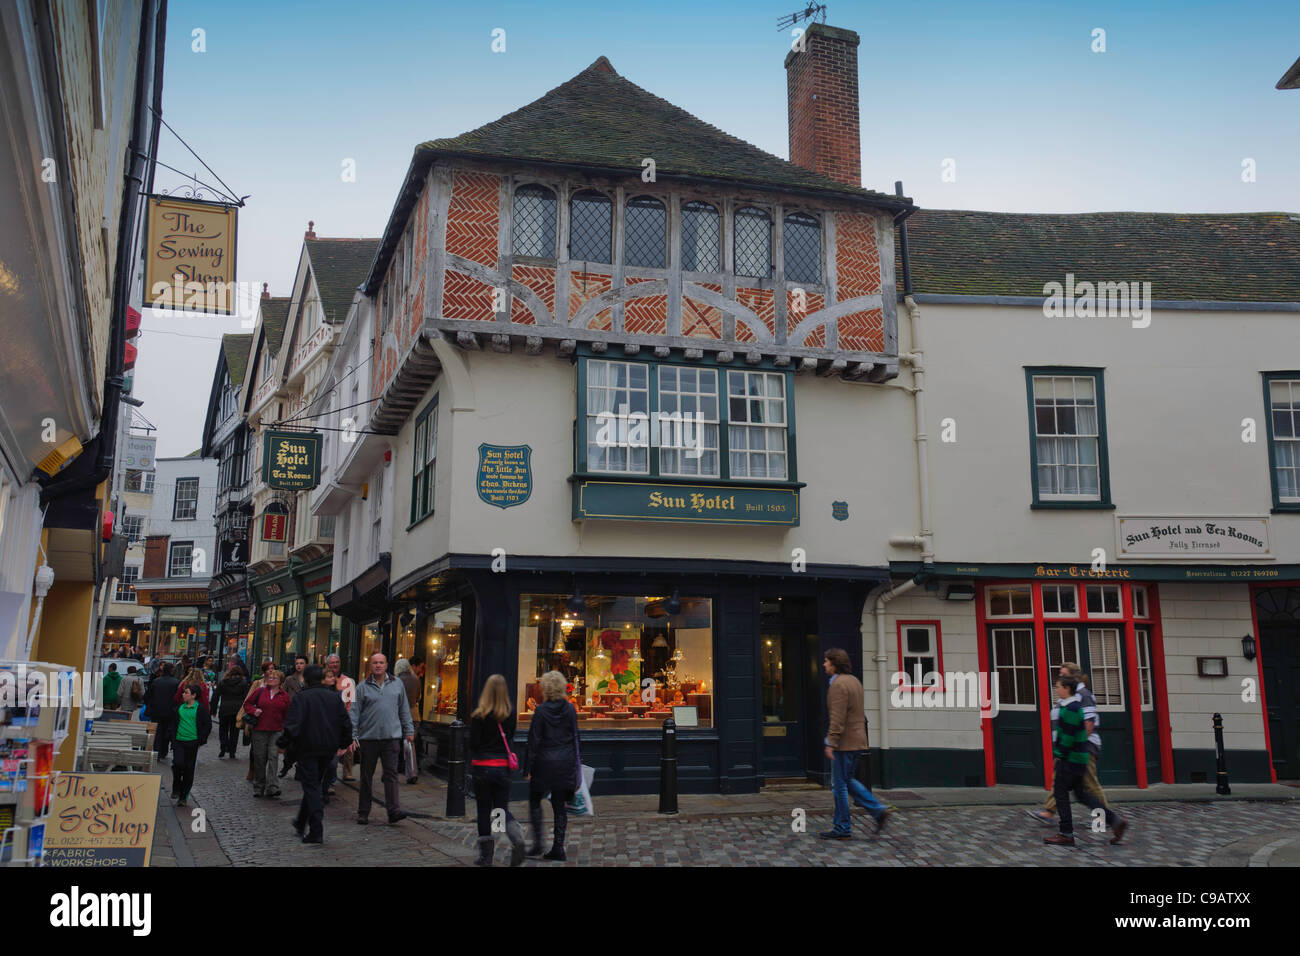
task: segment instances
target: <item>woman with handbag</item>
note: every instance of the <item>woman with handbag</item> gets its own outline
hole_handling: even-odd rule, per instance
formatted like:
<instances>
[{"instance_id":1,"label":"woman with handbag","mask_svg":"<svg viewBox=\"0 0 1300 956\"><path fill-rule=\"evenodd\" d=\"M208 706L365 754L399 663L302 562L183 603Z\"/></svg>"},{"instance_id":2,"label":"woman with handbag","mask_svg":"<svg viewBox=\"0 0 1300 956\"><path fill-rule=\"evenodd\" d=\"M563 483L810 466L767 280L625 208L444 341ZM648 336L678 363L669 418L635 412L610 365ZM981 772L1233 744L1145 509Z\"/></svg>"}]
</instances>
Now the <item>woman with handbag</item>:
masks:
<instances>
[{"instance_id":1,"label":"woman with handbag","mask_svg":"<svg viewBox=\"0 0 1300 956\"><path fill-rule=\"evenodd\" d=\"M551 849L543 855L546 860L565 861L564 845L567 826L566 804L572 800L581 780L576 709L565 697L567 684L565 676L556 670L541 675L540 682L544 702L535 709L530 724L524 771L525 779L529 781L529 813L534 838L527 856L542 856L543 798L549 792L553 815L554 835Z\"/></svg>"},{"instance_id":2,"label":"woman with handbag","mask_svg":"<svg viewBox=\"0 0 1300 956\"><path fill-rule=\"evenodd\" d=\"M238 735L236 724L243 702L249 691L248 681L236 664L232 662L224 677L218 685L213 705L219 721L219 758L227 754L232 758L236 758L236 750L238 743Z\"/></svg>"},{"instance_id":3,"label":"woman with handbag","mask_svg":"<svg viewBox=\"0 0 1300 956\"><path fill-rule=\"evenodd\" d=\"M261 686L251 693L244 703L244 726L252 725L252 747L254 766L254 797L278 797L281 791L278 786L278 759L275 741L283 731L291 695L281 688L282 672L270 668L264 675Z\"/></svg>"},{"instance_id":4,"label":"woman with handbag","mask_svg":"<svg viewBox=\"0 0 1300 956\"><path fill-rule=\"evenodd\" d=\"M480 852L475 865L488 866L492 864L495 847L492 825L493 811L503 811L506 823L506 832L512 846L511 866L521 866L525 853L523 829L508 811L511 772L518 768L518 760L508 744L515 731L516 722L505 679L501 674L493 674L487 679L476 709L472 712L469 731L471 762L477 807L478 847Z\"/></svg>"}]
</instances>

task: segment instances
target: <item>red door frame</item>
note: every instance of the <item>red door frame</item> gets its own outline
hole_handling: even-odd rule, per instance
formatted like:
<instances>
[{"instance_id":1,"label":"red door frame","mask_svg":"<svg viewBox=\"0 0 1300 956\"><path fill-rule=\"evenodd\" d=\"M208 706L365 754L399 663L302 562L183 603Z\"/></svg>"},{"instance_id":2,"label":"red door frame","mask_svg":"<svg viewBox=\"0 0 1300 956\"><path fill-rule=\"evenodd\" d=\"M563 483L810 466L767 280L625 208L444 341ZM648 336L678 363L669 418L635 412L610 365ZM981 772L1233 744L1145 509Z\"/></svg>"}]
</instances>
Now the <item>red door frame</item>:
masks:
<instances>
[{"instance_id":1,"label":"red door frame","mask_svg":"<svg viewBox=\"0 0 1300 956\"><path fill-rule=\"evenodd\" d=\"M1125 619L1124 633L1125 655L1128 661L1129 715L1132 728L1134 761L1138 788L1145 790L1148 786L1146 767L1144 734L1142 725L1141 690L1135 624L1133 619L1132 586L1129 582L1121 582L1122 609ZM1148 600L1148 614L1152 611Z\"/></svg>"},{"instance_id":2,"label":"red door frame","mask_svg":"<svg viewBox=\"0 0 1300 956\"><path fill-rule=\"evenodd\" d=\"M1166 783L1175 783L1170 713L1163 642L1162 623L1158 587L1153 583L1146 583L1146 588L1151 639L1150 644L1153 691L1161 758L1161 782Z\"/></svg>"},{"instance_id":3,"label":"red door frame","mask_svg":"<svg viewBox=\"0 0 1300 956\"><path fill-rule=\"evenodd\" d=\"M1271 782L1276 783L1277 777L1272 751L1262 669L1262 644L1258 622L1256 603L1257 590L1264 586L1251 582L1250 589L1250 604L1252 628L1256 644L1256 659L1259 699ZM1265 587L1293 587L1298 586L1293 582L1271 582Z\"/></svg>"}]
</instances>

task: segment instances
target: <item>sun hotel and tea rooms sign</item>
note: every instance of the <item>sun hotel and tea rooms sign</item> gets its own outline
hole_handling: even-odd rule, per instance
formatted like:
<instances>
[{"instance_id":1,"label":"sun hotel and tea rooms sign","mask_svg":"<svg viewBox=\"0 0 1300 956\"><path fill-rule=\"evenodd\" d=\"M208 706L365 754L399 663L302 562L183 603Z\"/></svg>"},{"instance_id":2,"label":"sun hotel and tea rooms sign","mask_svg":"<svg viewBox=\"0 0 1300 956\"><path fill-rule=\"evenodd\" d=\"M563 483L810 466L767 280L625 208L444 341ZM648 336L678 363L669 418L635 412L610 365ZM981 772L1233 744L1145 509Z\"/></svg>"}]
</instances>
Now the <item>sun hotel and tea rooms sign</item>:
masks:
<instances>
[{"instance_id":1,"label":"sun hotel and tea rooms sign","mask_svg":"<svg viewBox=\"0 0 1300 956\"><path fill-rule=\"evenodd\" d=\"M221 203L150 196L148 202L147 235L145 253L145 287L149 305L153 308L234 314L237 306L234 293L237 221L237 207Z\"/></svg>"},{"instance_id":2,"label":"sun hotel and tea rooms sign","mask_svg":"<svg viewBox=\"0 0 1300 956\"><path fill-rule=\"evenodd\" d=\"M316 433L269 431L265 435L265 443L263 459L263 481L268 487L276 489L307 490L315 488L319 482L321 435Z\"/></svg>"},{"instance_id":3,"label":"sun hotel and tea rooms sign","mask_svg":"<svg viewBox=\"0 0 1300 956\"><path fill-rule=\"evenodd\" d=\"M1267 517L1254 516L1116 516L1118 556L1122 558L1153 559L1273 560L1275 556L1270 549Z\"/></svg>"}]
</instances>

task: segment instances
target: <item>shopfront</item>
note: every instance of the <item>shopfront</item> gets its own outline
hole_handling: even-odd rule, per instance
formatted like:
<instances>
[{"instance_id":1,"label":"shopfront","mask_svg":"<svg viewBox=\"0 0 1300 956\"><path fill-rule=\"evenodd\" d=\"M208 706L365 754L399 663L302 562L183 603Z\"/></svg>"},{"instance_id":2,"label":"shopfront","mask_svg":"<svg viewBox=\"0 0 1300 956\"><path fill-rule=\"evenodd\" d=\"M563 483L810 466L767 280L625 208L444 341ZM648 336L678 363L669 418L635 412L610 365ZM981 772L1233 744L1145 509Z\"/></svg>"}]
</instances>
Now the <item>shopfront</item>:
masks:
<instances>
[{"instance_id":1,"label":"shopfront","mask_svg":"<svg viewBox=\"0 0 1300 956\"><path fill-rule=\"evenodd\" d=\"M681 792L751 792L777 779L824 780L827 770L818 742L825 729L825 681L818 668L823 652L834 645L845 648L861 669L861 612L866 593L880 580L869 569L837 569L826 577L800 577L753 563L745 574L712 562L602 562L630 567L568 572L553 570L563 559L534 559L538 567L521 573L495 574L469 555L394 596L392 659L423 657L424 671L420 707L423 754L437 767L445 766L449 723L468 720L487 676L500 672L512 689L519 718L515 746L524 749L533 712L542 700L539 678L554 669L568 678L568 696L578 712L583 762L596 768L596 793L656 793L664 719L673 718L677 727L678 779Z\"/></svg>"},{"instance_id":2,"label":"shopfront","mask_svg":"<svg viewBox=\"0 0 1300 956\"><path fill-rule=\"evenodd\" d=\"M330 654L339 653L343 647L344 619L332 611L328 597L331 559L327 556L314 562L280 569L255 579L253 584L258 600L254 655L258 662L271 658L280 668L291 668L296 655L305 655L309 662L320 663Z\"/></svg>"}]
</instances>

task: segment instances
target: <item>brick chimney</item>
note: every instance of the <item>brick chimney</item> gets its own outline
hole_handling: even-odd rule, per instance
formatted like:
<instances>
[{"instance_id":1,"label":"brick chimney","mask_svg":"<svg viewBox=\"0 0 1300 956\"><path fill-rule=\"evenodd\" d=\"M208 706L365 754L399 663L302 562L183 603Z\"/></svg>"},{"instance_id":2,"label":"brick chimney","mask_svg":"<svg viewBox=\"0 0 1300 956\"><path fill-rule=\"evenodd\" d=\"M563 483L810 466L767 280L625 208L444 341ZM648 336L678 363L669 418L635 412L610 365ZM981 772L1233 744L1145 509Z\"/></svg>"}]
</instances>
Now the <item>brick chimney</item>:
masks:
<instances>
[{"instance_id":1,"label":"brick chimney","mask_svg":"<svg viewBox=\"0 0 1300 956\"><path fill-rule=\"evenodd\" d=\"M318 238L314 230L314 221L309 221L308 228L305 233L304 238L306 240L314 240ZM856 65L855 67L855 91L856 89ZM855 65L856 63L856 56L855 58Z\"/></svg>"},{"instance_id":2,"label":"brick chimney","mask_svg":"<svg viewBox=\"0 0 1300 956\"><path fill-rule=\"evenodd\" d=\"M788 95L789 152L792 163L852 186L861 186L861 171L857 50L860 40L856 32L813 22L801 38L805 49L789 51L785 59Z\"/></svg>"},{"instance_id":3,"label":"brick chimney","mask_svg":"<svg viewBox=\"0 0 1300 956\"><path fill-rule=\"evenodd\" d=\"M271 297L269 291L269 283L264 282L261 297L263 299L268 299Z\"/></svg>"}]
</instances>

